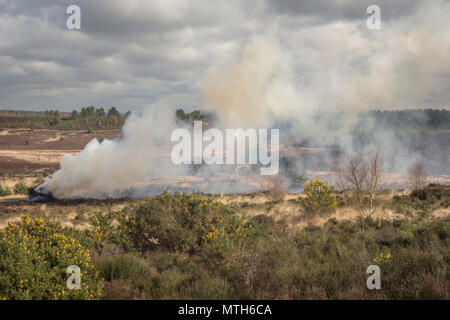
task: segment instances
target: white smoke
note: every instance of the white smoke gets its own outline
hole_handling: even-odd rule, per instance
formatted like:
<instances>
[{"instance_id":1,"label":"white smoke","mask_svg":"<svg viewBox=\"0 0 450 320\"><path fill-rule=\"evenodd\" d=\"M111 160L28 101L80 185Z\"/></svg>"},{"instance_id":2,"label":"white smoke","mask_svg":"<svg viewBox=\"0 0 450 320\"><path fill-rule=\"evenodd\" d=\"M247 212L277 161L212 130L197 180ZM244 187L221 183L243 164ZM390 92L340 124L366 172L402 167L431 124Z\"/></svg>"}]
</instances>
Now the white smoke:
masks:
<instances>
[{"instance_id":1,"label":"white smoke","mask_svg":"<svg viewBox=\"0 0 450 320\"><path fill-rule=\"evenodd\" d=\"M293 135L319 138L325 143L337 143L347 150L351 150L351 129L359 111L374 109L397 108L424 108L429 101L439 101L440 91L449 86L440 82L450 76L450 24L446 23L450 12L450 3L442 1L425 2L409 15L382 24L382 29L378 31L367 30L364 19L358 22L344 21L332 24L307 26L287 32L283 18L278 17L274 23L262 33L253 36L230 62L213 64L202 82L201 91L204 101L203 108L218 114L222 127L233 128L266 128L272 126L276 120L289 120L296 125L289 129ZM176 127L173 116L173 109L161 104L151 107L143 116L131 116L126 122L121 140L91 141L78 156L65 155L61 162L61 168L42 186L59 198L112 196L121 196L141 179L153 174L160 176L184 173L181 168L170 165L170 151L163 157L157 147L170 146L170 134ZM343 113L340 119L317 120L317 116L330 111ZM397 151L401 148L392 141L390 134L386 133L381 139L389 149ZM228 187L233 192L233 184Z\"/></svg>"},{"instance_id":2,"label":"white smoke","mask_svg":"<svg viewBox=\"0 0 450 320\"><path fill-rule=\"evenodd\" d=\"M41 186L58 198L67 198L88 197L92 198L113 197L118 197L122 196L141 179L157 174L161 176L168 176L182 173L182 168L171 165L170 158L164 155L171 153L167 149L167 138L176 127L173 109L168 107L165 103L159 103L149 108L142 116L131 115L127 120L123 129L123 135L122 139L110 140L106 139L101 143L95 139L88 143L85 148L77 155L65 154L61 161L61 168Z\"/></svg>"},{"instance_id":3,"label":"white smoke","mask_svg":"<svg viewBox=\"0 0 450 320\"><path fill-rule=\"evenodd\" d=\"M278 17L262 35L254 36L231 63L212 68L203 82L202 91L205 102L205 108L217 112L223 121L245 126L270 125L274 119L296 119L302 126L311 123L311 117L319 112L343 111L355 114L359 111L377 109L439 107L448 106L448 101L439 100L450 87L441 80L450 76L450 64L448 54L450 50L450 24L445 22L450 12L450 3L442 1L425 1L411 13L394 20L383 22L381 30L367 30L365 19L358 22L344 21L302 27L296 30L289 28L289 20ZM438 105L429 105L429 101L437 101ZM308 125L308 130L315 129Z\"/></svg>"}]
</instances>

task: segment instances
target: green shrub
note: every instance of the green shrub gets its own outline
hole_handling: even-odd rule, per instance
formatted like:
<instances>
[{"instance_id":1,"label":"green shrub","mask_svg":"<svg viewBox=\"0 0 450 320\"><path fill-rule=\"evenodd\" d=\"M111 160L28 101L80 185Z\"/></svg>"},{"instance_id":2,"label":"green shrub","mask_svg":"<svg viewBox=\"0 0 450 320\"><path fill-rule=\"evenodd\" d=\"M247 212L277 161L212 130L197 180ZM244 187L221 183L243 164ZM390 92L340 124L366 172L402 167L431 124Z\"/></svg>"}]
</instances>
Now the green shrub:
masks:
<instances>
[{"instance_id":1,"label":"green shrub","mask_svg":"<svg viewBox=\"0 0 450 320\"><path fill-rule=\"evenodd\" d=\"M12 195L12 190L8 187L3 187L1 184L0 186L0 196L8 196Z\"/></svg>"},{"instance_id":2,"label":"green shrub","mask_svg":"<svg viewBox=\"0 0 450 320\"><path fill-rule=\"evenodd\" d=\"M221 258L223 254L231 250L244 247L250 238L262 231L257 221L248 220L234 212L231 208L213 200L209 197L192 194L183 194L166 192L158 196L149 197L146 202L130 212L126 210L118 214L106 213L94 213L91 223L94 227L90 235L101 249L107 242L117 244L127 251L147 252L157 250L166 250L170 252L201 253L212 259Z\"/></svg>"},{"instance_id":3,"label":"green shrub","mask_svg":"<svg viewBox=\"0 0 450 320\"><path fill-rule=\"evenodd\" d=\"M224 223L220 223L216 226L212 226L212 230L202 237L203 241L210 246L210 249L214 252L220 253L226 250L231 250L236 247L243 247L247 241L254 233L253 225L249 222L242 216L232 216L229 220Z\"/></svg>"},{"instance_id":4,"label":"green shrub","mask_svg":"<svg viewBox=\"0 0 450 320\"><path fill-rule=\"evenodd\" d=\"M318 177L314 180L312 180L304 184L304 191L307 197L301 200L301 203L307 213L313 213L324 214L331 213L336 211L337 205L336 197L333 195L334 191L334 186L326 184L326 181L322 180Z\"/></svg>"},{"instance_id":5,"label":"green shrub","mask_svg":"<svg viewBox=\"0 0 450 320\"><path fill-rule=\"evenodd\" d=\"M121 255L97 258L96 261L96 266L100 274L105 281L110 281L114 279L120 279L124 280L136 278L141 275L145 275L147 269L145 265L141 260L141 259L131 254Z\"/></svg>"},{"instance_id":6,"label":"green shrub","mask_svg":"<svg viewBox=\"0 0 450 320\"><path fill-rule=\"evenodd\" d=\"M25 182L24 179L20 179L14 186L14 193L17 194L23 194L27 195L28 193L28 187Z\"/></svg>"},{"instance_id":7,"label":"green shrub","mask_svg":"<svg viewBox=\"0 0 450 320\"><path fill-rule=\"evenodd\" d=\"M424 188L414 190L408 195L396 195L384 206L401 213L408 214L418 213L421 214L428 214L440 208L448 208L450 205L450 186L431 184Z\"/></svg>"},{"instance_id":8,"label":"green shrub","mask_svg":"<svg viewBox=\"0 0 450 320\"><path fill-rule=\"evenodd\" d=\"M46 223L38 218L32 221L29 216L23 216L19 223L9 223L7 227L0 231L0 298L7 299L98 299L102 297L103 282L91 261L90 251L74 237L71 231L53 223ZM81 289L69 290L66 285L69 276L66 272L69 265L78 265L81 270Z\"/></svg>"},{"instance_id":9,"label":"green shrub","mask_svg":"<svg viewBox=\"0 0 450 320\"><path fill-rule=\"evenodd\" d=\"M157 197L150 198L145 205L140 206L125 225L129 230L129 237L136 248L148 249L165 248L172 251L191 252L198 249L206 241L209 234L216 232L217 236L213 242L217 244L224 244L220 239L226 242L236 240L240 232L238 228L242 221L232 209L208 198L190 194L171 194L167 192ZM246 236L246 231L241 230Z\"/></svg>"},{"instance_id":10,"label":"green shrub","mask_svg":"<svg viewBox=\"0 0 450 320\"><path fill-rule=\"evenodd\" d=\"M238 215L239 206L232 208L216 201L210 196L194 194L171 194L167 192L144 200L139 206L126 208L120 213L97 213L93 219L94 229L88 234L99 246L99 253L95 258L96 265L105 279L105 297L112 299L306 299L448 299L450 292L448 275L450 220L446 218L437 220L375 221L369 218L352 221L339 221L331 219L321 227L309 226L298 232L289 232L290 220L277 219L264 213L251 217ZM366 268L372 264L378 264L382 271L382 290L368 290L365 285L367 279Z\"/></svg>"}]
</instances>

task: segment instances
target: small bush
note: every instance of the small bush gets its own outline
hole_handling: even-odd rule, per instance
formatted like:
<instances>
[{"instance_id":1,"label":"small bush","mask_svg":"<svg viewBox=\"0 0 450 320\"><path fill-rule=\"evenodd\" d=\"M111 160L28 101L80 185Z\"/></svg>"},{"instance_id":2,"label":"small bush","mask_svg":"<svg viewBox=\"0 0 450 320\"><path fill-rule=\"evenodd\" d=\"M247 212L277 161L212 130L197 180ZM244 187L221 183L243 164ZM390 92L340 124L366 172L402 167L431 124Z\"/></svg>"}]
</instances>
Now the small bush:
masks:
<instances>
[{"instance_id":1,"label":"small bush","mask_svg":"<svg viewBox=\"0 0 450 320\"><path fill-rule=\"evenodd\" d=\"M409 214L417 213L428 214L431 212L440 208L448 208L449 206L450 187L442 185L433 185L431 184L425 188L413 190L409 195L395 195L386 205L386 206L400 213Z\"/></svg>"},{"instance_id":2,"label":"small bush","mask_svg":"<svg viewBox=\"0 0 450 320\"><path fill-rule=\"evenodd\" d=\"M124 280L131 279L135 278L146 273L146 268L141 259L133 255L129 254L120 255L109 257L102 257L96 259L96 265L98 270L100 274L106 281L110 281L114 279L120 279Z\"/></svg>"},{"instance_id":3,"label":"small bush","mask_svg":"<svg viewBox=\"0 0 450 320\"><path fill-rule=\"evenodd\" d=\"M316 179L308 182L304 184L304 191L307 197L301 200L302 205L307 213L312 213L325 214L335 212L337 207L337 202L335 196L333 195L334 191L334 186L326 184L326 181L322 180L318 177Z\"/></svg>"},{"instance_id":4,"label":"small bush","mask_svg":"<svg viewBox=\"0 0 450 320\"><path fill-rule=\"evenodd\" d=\"M8 187L3 187L1 184L0 186L0 196L8 196L12 195L12 190Z\"/></svg>"},{"instance_id":5,"label":"small bush","mask_svg":"<svg viewBox=\"0 0 450 320\"><path fill-rule=\"evenodd\" d=\"M202 236L203 241L211 247L209 248L216 252L222 252L225 250L231 250L237 247L243 247L245 243L248 239L253 233L253 227L251 223L246 220L243 216L235 216L229 221L224 224L220 223L217 227L213 226L210 232Z\"/></svg>"},{"instance_id":6,"label":"small bush","mask_svg":"<svg viewBox=\"0 0 450 320\"><path fill-rule=\"evenodd\" d=\"M19 182L16 183L14 187L14 193L17 194L23 194L27 195L28 194L28 190L29 188L26 184L24 180L25 179L20 179Z\"/></svg>"}]
</instances>

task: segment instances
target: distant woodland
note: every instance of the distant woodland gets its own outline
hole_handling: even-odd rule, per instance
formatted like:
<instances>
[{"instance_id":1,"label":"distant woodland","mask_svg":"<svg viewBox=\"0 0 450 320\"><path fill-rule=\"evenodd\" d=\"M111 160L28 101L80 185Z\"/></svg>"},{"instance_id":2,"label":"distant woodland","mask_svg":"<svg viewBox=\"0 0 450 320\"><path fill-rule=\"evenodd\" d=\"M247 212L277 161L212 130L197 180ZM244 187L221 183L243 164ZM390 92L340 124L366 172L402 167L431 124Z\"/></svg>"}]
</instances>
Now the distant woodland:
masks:
<instances>
[{"instance_id":1,"label":"distant woodland","mask_svg":"<svg viewBox=\"0 0 450 320\"><path fill-rule=\"evenodd\" d=\"M97 108L90 106L91 107L82 108L81 111L73 110L72 113L64 113L57 110L50 110L43 112L15 111L0 111L0 127L7 128L18 128L43 129L72 130L93 130L120 129L123 125L130 112L122 114L114 107L112 107L106 111L103 107Z\"/></svg>"}]
</instances>

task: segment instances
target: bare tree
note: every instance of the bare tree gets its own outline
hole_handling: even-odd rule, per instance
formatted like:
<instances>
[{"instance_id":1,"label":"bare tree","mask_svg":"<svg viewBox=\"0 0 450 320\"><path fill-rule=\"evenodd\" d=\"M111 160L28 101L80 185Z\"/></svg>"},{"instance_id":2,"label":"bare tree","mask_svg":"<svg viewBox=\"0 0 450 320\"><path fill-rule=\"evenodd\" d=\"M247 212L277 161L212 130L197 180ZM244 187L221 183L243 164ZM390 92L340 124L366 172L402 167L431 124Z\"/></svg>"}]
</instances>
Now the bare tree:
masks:
<instances>
[{"instance_id":1,"label":"bare tree","mask_svg":"<svg viewBox=\"0 0 450 320\"><path fill-rule=\"evenodd\" d=\"M338 169L338 179L337 184L338 188L344 192L344 195L349 202L356 204L359 210L365 215L365 207L363 201L363 194L365 186L365 182L367 177L367 167L362 156L356 155L347 159L343 166Z\"/></svg>"},{"instance_id":2,"label":"bare tree","mask_svg":"<svg viewBox=\"0 0 450 320\"><path fill-rule=\"evenodd\" d=\"M370 210L370 214L373 214L373 206L375 198L375 192L380 180L383 173L384 167L384 158L379 147L377 147L369 152L367 162L368 160L367 190L368 188Z\"/></svg>"},{"instance_id":3,"label":"bare tree","mask_svg":"<svg viewBox=\"0 0 450 320\"><path fill-rule=\"evenodd\" d=\"M419 162L416 162L409 168L408 173L409 182L413 189L415 190L420 188L424 186L425 182L424 167L422 162L418 161Z\"/></svg>"},{"instance_id":4,"label":"bare tree","mask_svg":"<svg viewBox=\"0 0 450 320\"><path fill-rule=\"evenodd\" d=\"M344 164L337 172L337 185L339 189L343 191L344 195L349 202L355 204L360 212L364 215L371 214L373 213L376 191L383 173L384 163L384 158L379 148L375 148L368 152L367 158L360 155L352 156L346 160ZM367 209L367 203L368 205L368 212Z\"/></svg>"}]
</instances>

